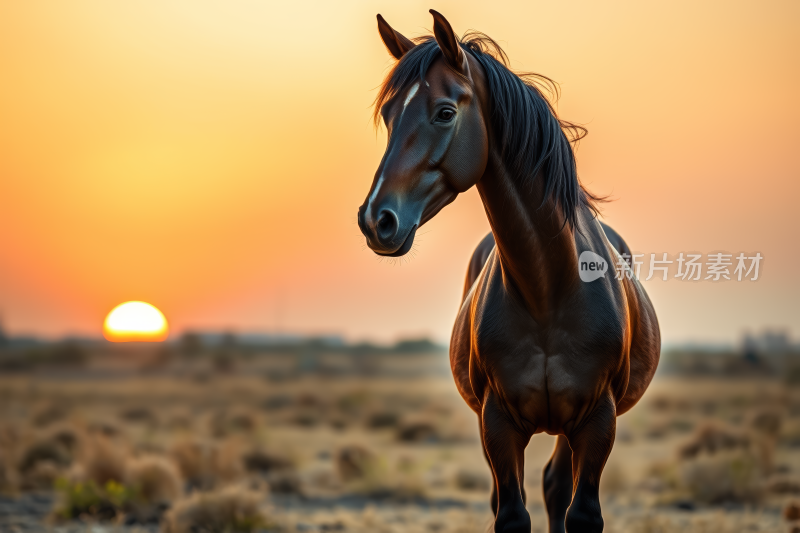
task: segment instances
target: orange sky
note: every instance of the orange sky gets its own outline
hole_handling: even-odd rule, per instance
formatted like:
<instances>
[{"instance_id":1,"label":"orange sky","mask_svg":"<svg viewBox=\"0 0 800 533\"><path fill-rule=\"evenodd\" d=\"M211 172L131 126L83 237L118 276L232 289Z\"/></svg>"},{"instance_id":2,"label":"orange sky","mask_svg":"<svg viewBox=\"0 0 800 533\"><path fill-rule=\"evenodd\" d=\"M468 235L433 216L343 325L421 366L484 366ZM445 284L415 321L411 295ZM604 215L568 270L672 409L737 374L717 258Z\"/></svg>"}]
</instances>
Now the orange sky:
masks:
<instances>
[{"instance_id":1,"label":"orange sky","mask_svg":"<svg viewBox=\"0 0 800 533\"><path fill-rule=\"evenodd\" d=\"M799 2L562 2L500 1L376 2L159 0L131 2L84 0L56 3L30 0L0 3L0 313L11 333L100 335L105 314L123 300L144 300L164 311L174 333L189 327L340 333L354 339L385 340L424 333L446 341L458 304L467 258L488 227L477 193L470 190L419 232L416 257L398 264L378 260L366 247L354 220L385 146L385 131L374 133L369 120L375 89L392 63L378 36L374 16L379 12L408 37L429 32L431 7L445 14L458 33L478 28L501 42L516 69L538 71L562 83L561 116L590 128L578 152L580 176L593 191L618 199L604 208L605 219L622 233L633 249L645 252L760 252L765 258L760 282L714 283L648 282L666 341L733 340L746 328L783 326L800 335L800 228L794 207L800 188L800 35Z\"/></svg>"}]
</instances>

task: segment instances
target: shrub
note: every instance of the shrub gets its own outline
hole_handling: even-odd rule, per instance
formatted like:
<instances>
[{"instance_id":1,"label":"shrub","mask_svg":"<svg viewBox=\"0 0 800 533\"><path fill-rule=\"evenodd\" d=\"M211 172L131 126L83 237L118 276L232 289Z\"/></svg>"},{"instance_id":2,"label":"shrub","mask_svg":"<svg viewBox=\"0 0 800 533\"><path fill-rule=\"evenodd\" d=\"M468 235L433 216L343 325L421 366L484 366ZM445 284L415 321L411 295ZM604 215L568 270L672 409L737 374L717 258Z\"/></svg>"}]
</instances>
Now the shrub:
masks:
<instances>
[{"instance_id":1,"label":"shrub","mask_svg":"<svg viewBox=\"0 0 800 533\"><path fill-rule=\"evenodd\" d=\"M271 493L278 494L289 494L302 495L303 493L301 480L297 474L293 471L283 470L271 473L266 476L266 480L268 484Z\"/></svg>"},{"instance_id":2,"label":"shrub","mask_svg":"<svg viewBox=\"0 0 800 533\"><path fill-rule=\"evenodd\" d=\"M60 445L71 454L75 454L81 443L83 438L80 432L74 427L70 425L63 425L56 428L50 433L48 439Z\"/></svg>"},{"instance_id":3,"label":"shrub","mask_svg":"<svg viewBox=\"0 0 800 533\"><path fill-rule=\"evenodd\" d=\"M269 526L268 520L259 507L264 498L264 494L235 487L229 487L218 491L207 493L195 493L187 498L176 503L166 516L166 532L171 533L245 533Z\"/></svg>"},{"instance_id":4,"label":"shrub","mask_svg":"<svg viewBox=\"0 0 800 533\"><path fill-rule=\"evenodd\" d=\"M24 451L18 466L20 473L24 475L33 470L39 462L49 462L57 466L64 467L69 465L72 460L71 454L62 444L55 440L51 439L42 439L35 442Z\"/></svg>"},{"instance_id":5,"label":"shrub","mask_svg":"<svg viewBox=\"0 0 800 533\"><path fill-rule=\"evenodd\" d=\"M677 485L696 501L702 503L715 504L727 502L749 503L760 501L766 488L766 474L769 473L774 442L760 438L758 434L754 435L736 430L718 423L708 423L701 426L687 443L679 449L679 457L683 460L677 470ZM774 427L774 419L760 421L765 426Z\"/></svg>"},{"instance_id":6,"label":"shrub","mask_svg":"<svg viewBox=\"0 0 800 533\"><path fill-rule=\"evenodd\" d=\"M157 422L157 418L154 412L149 408L142 406L132 406L122 410L119 414L119 417L123 420L134 423L144 423L153 425Z\"/></svg>"},{"instance_id":7,"label":"shrub","mask_svg":"<svg viewBox=\"0 0 800 533\"><path fill-rule=\"evenodd\" d=\"M391 428L397 426L400 418L398 414L393 412L376 412L369 416L366 422L367 427L371 429L378 429Z\"/></svg>"},{"instance_id":8,"label":"shrub","mask_svg":"<svg viewBox=\"0 0 800 533\"><path fill-rule=\"evenodd\" d=\"M114 437L120 435L122 432L120 428L115 424L109 421L103 420L98 420L91 422L88 426L88 431L93 434L108 437Z\"/></svg>"},{"instance_id":9,"label":"shrub","mask_svg":"<svg viewBox=\"0 0 800 533\"><path fill-rule=\"evenodd\" d=\"M694 500L702 503L715 504L730 502L757 502L763 494L764 485L761 469L754 454L744 449L733 449L718 452L714 454L703 454L685 462L680 468L680 476L682 484Z\"/></svg>"},{"instance_id":10,"label":"shrub","mask_svg":"<svg viewBox=\"0 0 800 533\"><path fill-rule=\"evenodd\" d=\"M699 428L688 442L680 448L679 453L680 457L684 459L691 459L703 453L713 454L719 451L742 449L747 449L750 445L750 440L748 436L731 428L715 423L706 423Z\"/></svg>"},{"instance_id":11,"label":"shrub","mask_svg":"<svg viewBox=\"0 0 800 533\"><path fill-rule=\"evenodd\" d=\"M46 460L36 462L33 467L27 470L20 480L20 488L24 490L52 489L62 470L60 466L53 461Z\"/></svg>"},{"instance_id":12,"label":"shrub","mask_svg":"<svg viewBox=\"0 0 800 533\"><path fill-rule=\"evenodd\" d=\"M797 479L786 476L773 476L766 484L765 491L774 494L786 494L795 495L800 494L800 483Z\"/></svg>"},{"instance_id":13,"label":"shrub","mask_svg":"<svg viewBox=\"0 0 800 533\"><path fill-rule=\"evenodd\" d=\"M86 479L93 482L99 486L105 487L109 482L121 483L125 479L126 461L126 453L107 439L102 437L98 437L94 439L83 463Z\"/></svg>"},{"instance_id":14,"label":"shrub","mask_svg":"<svg viewBox=\"0 0 800 533\"><path fill-rule=\"evenodd\" d=\"M418 421L402 425L398 430L397 436L398 440L405 442L436 442L440 440L439 434L434 424L423 421Z\"/></svg>"},{"instance_id":15,"label":"shrub","mask_svg":"<svg viewBox=\"0 0 800 533\"><path fill-rule=\"evenodd\" d=\"M250 472L267 473L279 470L288 470L293 468L292 462L285 457L269 453L262 450L257 449L245 453L242 457L242 461L246 470Z\"/></svg>"},{"instance_id":16,"label":"shrub","mask_svg":"<svg viewBox=\"0 0 800 533\"><path fill-rule=\"evenodd\" d=\"M173 463L162 457L149 456L131 461L128 465L125 477L126 485L134 489L138 501L147 504L159 504L175 500L182 494L182 481L178 472Z\"/></svg>"},{"instance_id":17,"label":"shrub","mask_svg":"<svg viewBox=\"0 0 800 533\"><path fill-rule=\"evenodd\" d=\"M463 470L459 470L455 477L455 484L460 490L469 491L488 491L491 486L490 481L487 475L472 471Z\"/></svg>"},{"instance_id":18,"label":"shrub","mask_svg":"<svg viewBox=\"0 0 800 533\"><path fill-rule=\"evenodd\" d=\"M57 506L55 512L58 517L66 519L71 519L86 515L102 520L112 520L121 512L129 509L135 497L135 493L132 489L114 481L110 481L101 486L93 481L83 482L79 481L73 482L62 478L57 481L56 487L60 494L61 500Z\"/></svg>"},{"instance_id":19,"label":"shrub","mask_svg":"<svg viewBox=\"0 0 800 533\"><path fill-rule=\"evenodd\" d=\"M291 460L283 456L270 453L260 449L254 449L242 455L242 463L247 471L261 476L267 482L272 493L281 494L302 494L302 485L300 479L296 474L294 465Z\"/></svg>"},{"instance_id":20,"label":"shrub","mask_svg":"<svg viewBox=\"0 0 800 533\"><path fill-rule=\"evenodd\" d=\"M67 417L68 413L64 406L54 403L46 403L38 407L33 413L32 418L33 425L40 427L44 427L51 424L62 420Z\"/></svg>"},{"instance_id":21,"label":"shrub","mask_svg":"<svg viewBox=\"0 0 800 533\"><path fill-rule=\"evenodd\" d=\"M783 418L780 413L773 410L762 410L754 414L750 421L750 426L761 435L767 437L777 437L781 430L783 422Z\"/></svg>"},{"instance_id":22,"label":"shrub","mask_svg":"<svg viewBox=\"0 0 800 533\"><path fill-rule=\"evenodd\" d=\"M206 487L209 483L211 476L210 468L211 456L211 446L202 444L198 442L186 441L181 441L173 445L170 453L186 481L193 487Z\"/></svg>"},{"instance_id":23,"label":"shrub","mask_svg":"<svg viewBox=\"0 0 800 533\"><path fill-rule=\"evenodd\" d=\"M377 458L372 452L363 447L356 445L350 445L344 447L337 452L335 459L336 466L340 477L343 481L348 481L362 479L368 477L375 468L377 463Z\"/></svg>"}]
</instances>

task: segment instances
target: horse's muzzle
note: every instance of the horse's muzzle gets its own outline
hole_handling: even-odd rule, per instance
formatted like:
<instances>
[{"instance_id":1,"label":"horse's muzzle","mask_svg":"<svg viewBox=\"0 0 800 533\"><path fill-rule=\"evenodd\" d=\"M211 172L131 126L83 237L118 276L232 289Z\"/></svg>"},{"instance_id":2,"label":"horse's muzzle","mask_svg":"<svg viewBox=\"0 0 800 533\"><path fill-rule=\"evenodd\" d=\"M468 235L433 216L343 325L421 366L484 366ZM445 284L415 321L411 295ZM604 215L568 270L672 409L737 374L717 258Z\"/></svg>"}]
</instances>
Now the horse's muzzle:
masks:
<instances>
[{"instance_id":1,"label":"horse's muzzle","mask_svg":"<svg viewBox=\"0 0 800 533\"><path fill-rule=\"evenodd\" d=\"M392 257L399 257L404 255L410 251L413 245L413 243L418 226L415 224L410 231L407 236L403 243L395 252L389 253L384 253L374 250L376 254L383 256Z\"/></svg>"},{"instance_id":2,"label":"horse's muzzle","mask_svg":"<svg viewBox=\"0 0 800 533\"><path fill-rule=\"evenodd\" d=\"M404 237L399 234L400 227L398 215L391 208L382 208L379 212L374 223L368 223L365 214L367 206L363 205L359 208L358 217L358 224L362 233L366 238L368 245L377 255L395 257L404 255L411 249L418 224L414 225Z\"/></svg>"}]
</instances>

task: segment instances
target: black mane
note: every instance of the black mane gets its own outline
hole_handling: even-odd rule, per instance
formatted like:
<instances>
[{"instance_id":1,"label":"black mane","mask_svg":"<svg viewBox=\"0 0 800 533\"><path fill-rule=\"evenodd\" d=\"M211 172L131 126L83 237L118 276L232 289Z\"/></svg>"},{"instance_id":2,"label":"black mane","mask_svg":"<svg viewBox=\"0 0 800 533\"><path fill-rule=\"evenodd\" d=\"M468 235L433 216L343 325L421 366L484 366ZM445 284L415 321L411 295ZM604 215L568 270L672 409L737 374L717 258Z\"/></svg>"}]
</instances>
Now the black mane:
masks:
<instances>
[{"instance_id":1,"label":"black mane","mask_svg":"<svg viewBox=\"0 0 800 533\"><path fill-rule=\"evenodd\" d=\"M575 160L571 143L582 139L587 133L585 128L559 119L549 100L543 94L543 90L558 98L558 85L547 77L532 73L516 74L509 69L506 54L494 40L480 32L469 32L460 39L460 46L482 66L488 83L495 145L508 171L514 176L531 182L541 169L545 182L544 201L551 198L560 206L567 222L575 229L578 207L585 206L597 213L594 202L603 200L584 190L578 179ZM386 101L412 83L423 79L430 66L441 53L438 44L431 35L415 39L417 45L406 53L387 77L376 99L374 119L377 125L380 119L380 108Z\"/></svg>"}]
</instances>

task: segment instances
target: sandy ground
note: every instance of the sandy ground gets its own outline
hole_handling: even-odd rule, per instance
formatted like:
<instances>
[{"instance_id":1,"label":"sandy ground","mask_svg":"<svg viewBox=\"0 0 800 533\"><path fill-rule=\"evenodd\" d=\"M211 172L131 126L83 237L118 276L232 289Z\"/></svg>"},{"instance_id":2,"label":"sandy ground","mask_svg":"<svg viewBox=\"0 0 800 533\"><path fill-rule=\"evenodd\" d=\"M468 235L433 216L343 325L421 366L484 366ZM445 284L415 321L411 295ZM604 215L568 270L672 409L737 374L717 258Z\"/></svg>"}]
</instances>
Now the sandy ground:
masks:
<instances>
[{"instance_id":1,"label":"sandy ground","mask_svg":"<svg viewBox=\"0 0 800 533\"><path fill-rule=\"evenodd\" d=\"M193 493L235 484L259 493L261 511L271 522L262 531L484 532L492 528L488 497L491 479L478 441L475 415L461 402L448 375L436 375L408 378L338 376L277 379L242 370L225 377L128 374L100 378L88 374L0 377L0 458L6 471L0 479L0 531L158 531L168 517L164 513L137 517L126 511L106 520L87 514L64 519L57 514L65 494L52 488L59 479L86 479L97 439L111 443L121 467L144 457L160 457L178 466L182 489L164 509ZM782 513L800 491L800 392L775 381L658 378L642 403L620 419L616 444L603 476L602 495L606 532L679 532L791 531ZM552 450L554 437L536 434L527 448L525 482L534 532L548 531L541 493L541 471ZM76 435L79 443L64 461L31 460L31 449L66 427ZM180 458L187 443L211 452L213 465L183 465ZM280 459L281 468L248 466L245 457L256 450ZM684 451L694 442L695 452Z\"/></svg>"}]
</instances>

